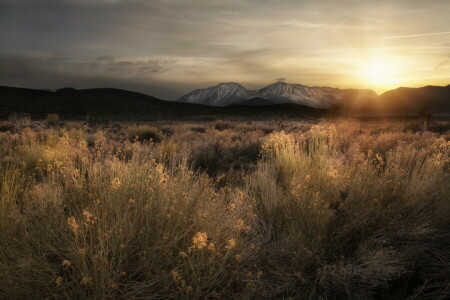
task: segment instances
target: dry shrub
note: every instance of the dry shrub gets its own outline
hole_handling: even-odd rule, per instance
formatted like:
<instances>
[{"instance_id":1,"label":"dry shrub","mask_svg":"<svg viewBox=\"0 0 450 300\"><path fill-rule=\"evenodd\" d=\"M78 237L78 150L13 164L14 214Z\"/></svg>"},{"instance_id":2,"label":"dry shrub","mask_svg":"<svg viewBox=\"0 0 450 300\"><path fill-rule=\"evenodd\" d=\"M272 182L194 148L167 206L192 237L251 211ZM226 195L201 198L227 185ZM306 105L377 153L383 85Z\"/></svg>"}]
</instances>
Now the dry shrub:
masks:
<instances>
[{"instance_id":1,"label":"dry shrub","mask_svg":"<svg viewBox=\"0 0 450 300\"><path fill-rule=\"evenodd\" d=\"M221 120L217 120L213 125L214 129L219 130L217 131L222 131L224 130L233 128L235 126L232 123L223 121Z\"/></svg>"},{"instance_id":2,"label":"dry shrub","mask_svg":"<svg viewBox=\"0 0 450 300\"><path fill-rule=\"evenodd\" d=\"M195 174L182 164L175 163L163 165L155 161L140 143L123 145L124 149L111 152L114 147L100 133L93 152L89 149L83 139L63 137L41 157L48 159L46 175L40 183L32 182L28 189L20 182L20 158L8 160L10 165L1 168L1 220L14 220L14 224L1 222L0 277L0 294L6 298L50 297L61 298L174 298L227 297L247 293L244 280L245 274L242 263L251 258L253 250L249 248L254 215L245 195L235 188L216 190L210 180L202 174ZM129 160L122 159L120 153L126 150L134 152Z\"/></svg>"},{"instance_id":3,"label":"dry shrub","mask_svg":"<svg viewBox=\"0 0 450 300\"><path fill-rule=\"evenodd\" d=\"M59 115L55 114L48 114L45 121L47 125L52 126L59 126L60 124L60 119Z\"/></svg>"},{"instance_id":4,"label":"dry shrub","mask_svg":"<svg viewBox=\"0 0 450 300\"><path fill-rule=\"evenodd\" d=\"M6 121L0 121L0 132L13 131L14 129L14 124L12 122Z\"/></svg>"},{"instance_id":5,"label":"dry shrub","mask_svg":"<svg viewBox=\"0 0 450 300\"><path fill-rule=\"evenodd\" d=\"M395 147L387 151L385 159L372 151L366 153L354 151L351 155L341 153L342 147L334 126L321 125L315 126L297 141L293 137L282 132L271 136L263 146L263 158L256 171L249 179L247 190L257 201L259 220L264 233L266 260L274 263L267 268L274 270L272 283L277 287L283 283L291 285L278 293L270 293L267 297L279 297L289 291L290 296L307 293L310 297L343 298L383 298L393 295L400 297L411 296L415 294L427 295L422 289L427 287L442 286L450 282L442 275L434 277L440 266L448 264L449 260L443 253L448 247L446 227L450 216L450 205L448 201L449 173L444 166L449 162L450 144L444 139L436 139L425 149L417 149L412 145ZM440 262L425 255L428 251L441 258ZM440 289L441 297L448 297L448 291ZM407 280L414 277L416 281L412 283Z\"/></svg>"},{"instance_id":6,"label":"dry shrub","mask_svg":"<svg viewBox=\"0 0 450 300\"><path fill-rule=\"evenodd\" d=\"M193 126L195 127L190 127L189 129L194 132L203 133L204 133L206 132L206 128L205 127L197 126Z\"/></svg>"},{"instance_id":7,"label":"dry shrub","mask_svg":"<svg viewBox=\"0 0 450 300\"><path fill-rule=\"evenodd\" d=\"M166 136L169 137L173 135L175 131L173 127L169 126L165 126L160 128L161 133Z\"/></svg>"},{"instance_id":8,"label":"dry shrub","mask_svg":"<svg viewBox=\"0 0 450 300\"><path fill-rule=\"evenodd\" d=\"M0 132L0 282L0 298L11 299L38 298L103 299L201 298L260 299L286 298L341 299L403 298L444 299L450 297L450 197L450 136L429 131L407 132L397 123L366 123L340 120L335 126L323 121L315 125L310 122L273 122L231 123L229 128L216 129L214 124L170 124L173 133L163 138L160 128L147 125L129 126L125 135L122 126L95 127L77 126L43 129L22 128L14 132ZM195 126L207 129L203 133L189 130ZM155 137L159 136L159 143L141 142Z\"/></svg>"},{"instance_id":9,"label":"dry shrub","mask_svg":"<svg viewBox=\"0 0 450 300\"><path fill-rule=\"evenodd\" d=\"M230 130L217 131L215 130L209 130L206 134L205 138L197 143L191 143L190 148L191 163L195 169L200 169L207 172L211 176L215 177L221 174L229 172L231 170L237 170L241 171L250 169L256 162L259 156L262 142L262 134L253 132L248 132L244 135L240 135Z\"/></svg>"},{"instance_id":10,"label":"dry shrub","mask_svg":"<svg viewBox=\"0 0 450 300\"><path fill-rule=\"evenodd\" d=\"M160 148L159 149L161 158L167 161L171 160L176 159L177 155L180 154L181 149L180 145L175 142L171 140L167 140L169 141L164 141L160 144Z\"/></svg>"},{"instance_id":11,"label":"dry shrub","mask_svg":"<svg viewBox=\"0 0 450 300\"><path fill-rule=\"evenodd\" d=\"M140 125L136 126L132 126L128 127L128 131L129 139L132 141L136 140L141 141L147 141L160 142L163 138L163 136L161 132L156 128L152 126L144 125Z\"/></svg>"}]
</instances>

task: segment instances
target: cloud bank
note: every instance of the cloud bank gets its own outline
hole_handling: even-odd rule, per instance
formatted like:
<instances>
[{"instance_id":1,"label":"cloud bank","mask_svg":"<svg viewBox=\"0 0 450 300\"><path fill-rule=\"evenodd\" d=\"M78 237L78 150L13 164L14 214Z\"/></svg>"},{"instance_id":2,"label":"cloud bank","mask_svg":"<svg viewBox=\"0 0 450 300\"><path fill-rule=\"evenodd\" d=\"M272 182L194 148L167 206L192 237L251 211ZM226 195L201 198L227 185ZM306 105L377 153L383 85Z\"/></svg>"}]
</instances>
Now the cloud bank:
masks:
<instances>
[{"instance_id":1,"label":"cloud bank","mask_svg":"<svg viewBox=\"0 0 450 300\"><path fill-rule=\"evenodd\" d=\"M0 84L38 88L56 88L71 86L76 88L109 87L132 89L166 99L173 99L190 90L224 81L238 81L251 88L260 87L282 77L289 81L310 85L374 88L361 75L365 66L375 59L398 63L398 85L448 84L450 80L450 66L444 62L450 50L450 42L447 34L428 34L447 32L450 27L450 7L446 1L432 0L427 2L416 0L387 1L345 0L341 1L247 0L183 0L0 0Z\"/></svg>"}]
</instances>

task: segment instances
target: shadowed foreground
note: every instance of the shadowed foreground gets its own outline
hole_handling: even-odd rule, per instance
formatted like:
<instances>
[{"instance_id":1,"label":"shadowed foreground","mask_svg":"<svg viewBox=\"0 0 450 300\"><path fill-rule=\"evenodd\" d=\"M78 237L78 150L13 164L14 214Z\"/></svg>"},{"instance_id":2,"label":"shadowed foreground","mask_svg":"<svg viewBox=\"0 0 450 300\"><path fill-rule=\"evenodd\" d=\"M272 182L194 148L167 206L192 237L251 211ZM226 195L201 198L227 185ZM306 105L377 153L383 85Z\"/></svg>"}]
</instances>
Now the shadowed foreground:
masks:
<instances>
[{"instance_id":1,"label":"shadowed foreground","mask_svg":"<svg viewBox=\"0 0 450 300\"><path fill-rule=\"evenodd\" d=\"M231 122L137 125L89 126L74 122L61 125L57 117L46 122L3 126L6 131L0 133L0 297L4 299L112 299L197 298L311 298L344 299L397 298L441 299L450 297L450 160L449 124L442 122L423 132L416 124L344 121L314 123L302 122Z\"/></svg>"}]
</instances>

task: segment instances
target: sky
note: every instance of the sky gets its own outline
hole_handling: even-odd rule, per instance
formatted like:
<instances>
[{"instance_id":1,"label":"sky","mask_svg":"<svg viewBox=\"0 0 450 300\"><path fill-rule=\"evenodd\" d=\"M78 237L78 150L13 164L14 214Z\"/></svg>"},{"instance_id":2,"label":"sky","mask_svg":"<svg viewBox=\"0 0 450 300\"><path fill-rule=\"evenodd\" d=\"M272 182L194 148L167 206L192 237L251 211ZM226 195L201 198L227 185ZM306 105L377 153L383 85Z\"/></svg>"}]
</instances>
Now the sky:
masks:
<instances>
[{"instance_id":1,"label":"sky","mask_svg":"<svg viewBox=\"0 0 450 300\"><path fill-rule=\"evenodd\" d=\"M401 86L450 85L450 0L237 0L5 0L0 0L0 85L45 89L111 87L142 92L163 99L175 99L192 90L230 81L238 82L250 89L260 88L282 77L286 82L317 86L329 86L343 88L369 88L379 93Z\"/></svg>"}]
</instances>

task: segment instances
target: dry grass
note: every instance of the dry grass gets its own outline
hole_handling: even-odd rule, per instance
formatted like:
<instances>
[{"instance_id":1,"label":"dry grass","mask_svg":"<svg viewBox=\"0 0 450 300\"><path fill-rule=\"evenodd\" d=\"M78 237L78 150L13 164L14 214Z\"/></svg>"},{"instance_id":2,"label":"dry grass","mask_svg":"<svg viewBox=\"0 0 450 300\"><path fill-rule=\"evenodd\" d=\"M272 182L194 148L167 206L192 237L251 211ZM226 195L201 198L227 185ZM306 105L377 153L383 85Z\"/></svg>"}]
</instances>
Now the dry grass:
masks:
<instances>
[{"instance_id":1,"label":"dry grass","mask_svg":"<svg viewBox=\"0 0 450 300\"><path fill-rule=\"evenodd\" d=\"M412 131L397 123L361 123L354 121L338 121L333 125L328 123L266 122L241 123L229 121L197 124L166 124L90 127L70 123L56 128L18 128L0 135L0 299L40 298L65 299L246 298L305 298L336 299L405 298L442 299L450 297L450 137L445 124L436 127L440 131Z\"/></svg>"}]
</instances>

